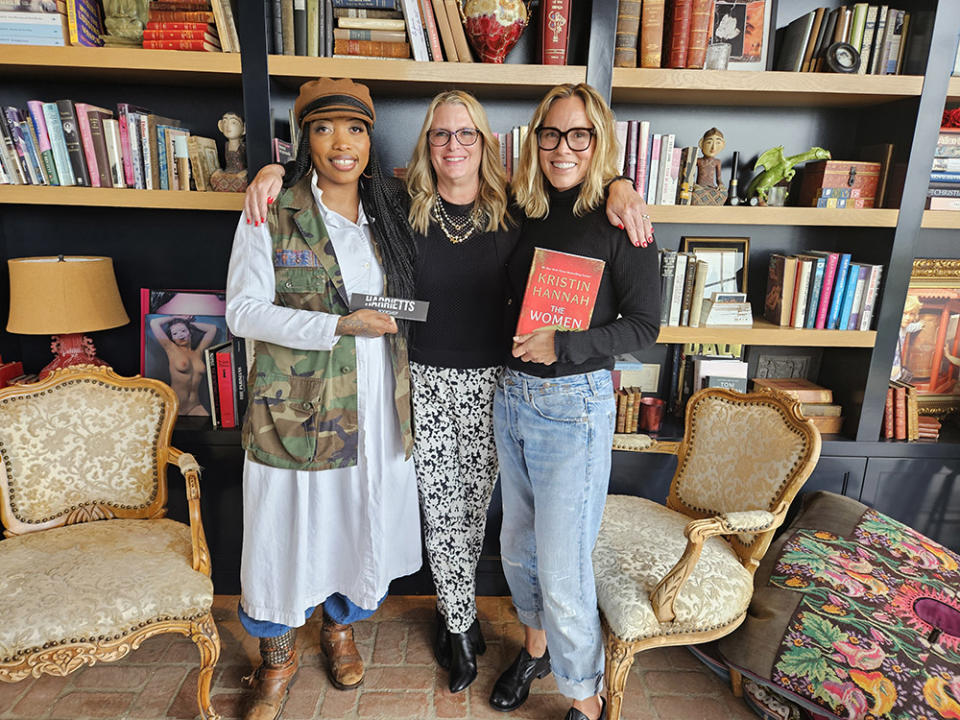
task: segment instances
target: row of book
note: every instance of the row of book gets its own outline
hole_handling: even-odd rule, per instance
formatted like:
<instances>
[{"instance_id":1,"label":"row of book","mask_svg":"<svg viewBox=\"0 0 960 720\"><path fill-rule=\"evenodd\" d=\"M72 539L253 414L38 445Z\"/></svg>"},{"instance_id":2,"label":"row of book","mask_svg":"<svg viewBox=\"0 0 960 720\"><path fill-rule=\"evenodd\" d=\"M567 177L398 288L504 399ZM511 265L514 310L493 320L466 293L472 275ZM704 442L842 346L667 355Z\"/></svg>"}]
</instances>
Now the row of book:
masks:
<instances>
[{"instance_id":1,"label":"row of book","mask_svg":"<svg viewBox=\"0 0 960 720\"><path fill-rule=\"evenodd\" d=\"M804 378L753 378L754 390L766 389L782 393L800 402L800 413L811 420L821 433L840 433L843 423L842 406L833 402L832 390L814 383Z\"/></svg>"},{"instance_id":2,"label":"row of book","mask_svg":"<svg viewBox=\"0 0 960 720\"><path fill-rule=\"evenodd\" d=\"M172 50L239 53L240 49L239 37L230 0L155 0L150 2L148 18L141 40L105 36L105 44L116 46L141 46L146 49L165 49Z\"/></svg>"},{"instance_id":3,"label":"row of book","mask_svg":"<svg viewBox=\"0 0 960 720\"><path fill-rule=\"evenodd\" d=\"M243 338L235 337L204 350L205 375L210 403L210 414L213 428L229 429L239 427L242 423L248 403L247 381L253 362L253 342Z\"/></svg>"},{"instance_id":4,"label":"row of book","mask_svg":"<svg viewBox=\"0 0 960 720\"><path fill-rule=\"evenodd\" d=\"M811 329L870 330L883 274L883 265L851 262L851 254L828 251L811 251L795 255L770 254L767 287L764 306L764 317L776 325Z\"/></svg>"},{"instance_id":5,"label":"row of book","mask_svg":"<svg viewBox=\"0 0 960 720\"><path fill-rule=\"evenodd\" d=\"M935 417L924 416L919 414L917 398L917 389L912 383L891 379L886 395L882 431L882 439L888 439L912 441L921 439L938 440L941 424Z\"/></svg>"},{"instance_id":6,"label":"row of book","mask_svg":"<svg viewBox=\"0 0 960 720\"><path fill-rule=\"evenodd\" d=\"M917 14L921 22L911 23L911 12L897 9L886 5L871 5L867 3L856 3L851 6L843 6L835 8L821 7L807 13L792 21L784 30L775 68L782 71L811 72L823 71L868 74L922 74L929 42L931 13Z\"/></svg>"},{"instance_id":7,"label":"row of book","mask_svg":"<svg viewBox=\"0 0 960 720\"><path fill-rule=\"evenodd\" d=\"M744 294L738 291L737 275L742 269L743 260L736 249L717 248L698 248L690 252L679 252L667 249L660 250L661 297L661 311L660 322L662 326L682 326L697 327L720 324L727 325L752 325L752 315ZM727 308L734 314L710 312L726 301L738 306L734 308Z\"/></svg>"},{"instance_id":8,"label":"row of book","mask_svg":"<svg viewBox=\"0 0 960 720\"><path fill-rule=\"evenodd\" d=\"M9 105L0 114L0 184L18 184L173 190L209 190L209 177L219 166L217 148L214 139L191 135L179 120L165 117L127 103L118 103L115 111L85 103L65 99L54 102L28 100L26 111Z\"/></svg>"},{"instance_id":9,"label":"row of book","mask_svg":"<svg viewBox=\"0 0 960 720\"><path fill-rule=\"evenodd\" d=\"M770 43L769 29L773 20L769 3L759 0L619 0L614 59L615 67L698 69L708 68L765 70ZM711 50L721 50L716 57L711 57Z\"/></svg>"},{"instance_id":10,"label":"row of book","mask_svg":"<svg viewBox=\"0 0 960 720\"><path fill-rule=\"evenodd\" d=\"M940 127L927 193L926 208L932 210L960 210L960 127Z\"/></svg>"},{"instance_id":11,"label":"row of book","mask_svg":"<svg viewBox=\"0 0 960 720\"><path fill-rule=\"evenodd\" d=\"M0 44L15 44L49 46L79 45L96 46L102 45L103 22L102 9L98 0L41 0L29 3L9 1L0 2Z\"/></svg>"}]
</instances>

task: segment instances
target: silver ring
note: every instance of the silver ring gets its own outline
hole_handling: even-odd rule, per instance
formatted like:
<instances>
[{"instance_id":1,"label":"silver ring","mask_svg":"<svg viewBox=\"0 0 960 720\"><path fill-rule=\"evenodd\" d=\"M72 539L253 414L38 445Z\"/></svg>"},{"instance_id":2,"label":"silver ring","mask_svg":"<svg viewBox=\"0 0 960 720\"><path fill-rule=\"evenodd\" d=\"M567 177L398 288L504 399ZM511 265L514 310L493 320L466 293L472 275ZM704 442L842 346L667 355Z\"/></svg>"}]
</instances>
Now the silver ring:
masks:
<instances>
[{"instance_id":1,"label":"silver ring","mask_svg":"<svg viewBox=\"0 0 960 720\"><path fill-rule=\"evenodd\" d=\"M642 214L641 217L648 220L650 219L650 215L646 214Z\"/></svg>"}]
</instances>

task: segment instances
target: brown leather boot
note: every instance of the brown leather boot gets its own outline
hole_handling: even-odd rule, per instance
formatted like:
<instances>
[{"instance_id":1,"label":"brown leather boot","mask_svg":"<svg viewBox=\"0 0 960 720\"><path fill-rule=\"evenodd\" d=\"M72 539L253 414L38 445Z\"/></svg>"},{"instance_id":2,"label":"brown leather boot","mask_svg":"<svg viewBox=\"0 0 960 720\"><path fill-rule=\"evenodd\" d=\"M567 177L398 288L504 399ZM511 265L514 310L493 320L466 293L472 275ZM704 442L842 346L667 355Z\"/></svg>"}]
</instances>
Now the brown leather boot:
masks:
<instances>
[{"instance_id":1,"label":"brown leather boot","mask_svg":"<svg viewBox=\"0 0 960 720\"><path fill-rule=\"evenodd\" d=\"M321 647L328 660L328 675L333 685L340 690L350 689L361 684L364 674L363 662L355 645L352 625L340 625L333 620L324 612L321 630Z\"/></svg>"},{"instance_id":2,"label":"brown leather boot","mask_svg":"<svg viewBox=\"0 0 960 720\"><path fill-rule=\"evenodd\" d=\"M299 668L299 661L295 646L296 629L291 629L286 633L274 638L260 638L260 649L262 663L253 674L244 678L245 683L254 689L251 701L244 716L244 720L278 720L289 693L289 689Z\"/></svg>"}]
</instances>

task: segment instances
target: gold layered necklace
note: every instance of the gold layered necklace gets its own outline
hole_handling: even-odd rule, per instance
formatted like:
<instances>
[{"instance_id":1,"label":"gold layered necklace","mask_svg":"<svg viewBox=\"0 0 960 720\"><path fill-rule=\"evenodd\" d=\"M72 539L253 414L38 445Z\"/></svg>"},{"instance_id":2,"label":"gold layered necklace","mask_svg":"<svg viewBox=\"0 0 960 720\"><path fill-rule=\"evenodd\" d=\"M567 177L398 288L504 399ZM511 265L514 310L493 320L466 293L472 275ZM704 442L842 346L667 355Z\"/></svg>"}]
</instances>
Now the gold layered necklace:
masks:
<instances>
[{"instance_id":1,"label":"gold layered necklace","mask_svg":"<svg viewBox=\"0 0 960 720\"><path fill-rule=\"evenodd\" d=\"M485 216L476 206L467 216L450 215L445 206L445 202L437 192L431 215L449 241L455 244L461 243L473 236L482 227Z\"/></svg>"}]
</instances>

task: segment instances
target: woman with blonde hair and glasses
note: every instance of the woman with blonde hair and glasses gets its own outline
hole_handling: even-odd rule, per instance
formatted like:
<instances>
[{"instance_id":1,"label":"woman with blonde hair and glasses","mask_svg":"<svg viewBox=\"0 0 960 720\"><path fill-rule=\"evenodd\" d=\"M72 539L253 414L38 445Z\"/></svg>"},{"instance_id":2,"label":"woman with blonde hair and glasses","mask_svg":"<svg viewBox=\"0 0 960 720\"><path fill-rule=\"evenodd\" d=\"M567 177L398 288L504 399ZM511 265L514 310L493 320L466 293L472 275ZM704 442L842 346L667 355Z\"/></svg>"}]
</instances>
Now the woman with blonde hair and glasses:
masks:
<instances>
[{"instance_id":1,"label":"woman with blonde hair and glasses","mask_svg":"<svg viewBox=\"0 0 960 720\"><path fill-rule=\"evenodd\" d=\"M553 671L560 692L573 701L565 720L597 720L607 715L602 698L603 648L591 556L600 526L609 480L616 409L610 373L616 354L638 351L655 342L659 328L659 275L656 246L634 247L603 218L604 189L618 172L613 113L595 90L586 84L556 86L537 106L512 184L516 202L525 217L520 240L508 263L508 285L517 308L523 295L535 247L604 260L603 272L588 330L565 333L546 327L515 338L511 356L497 388L494 403L494 424L503 498L501 554L514 605L525 630L524 648L495 684L490 701L497 710L511 711L525 702L532 680Z\"/></svg>"},{"instance_id":2,"label":"woman with blonde hair and glasses","mask_svg":"<svg viewBox=\"0 0 960 720\"><path fill-rule=\"evenodd\" d=\"M433 649L438 663L449 670L450 692L460 692L470 685L477 675L476 655L486 650L476 613L475 575L485 531L487 510L497 477L497 457L493 439L493 394L510 342L513 319L503 271L520 233L519 217L508 209L507 183L498 145L481 104L469 93L453 90L436 95L429 106L408 167L405 194L398 186L397 192L409 198L408 220L413 229L417 248L415 298L431 302L427 321L412 328L410 359L415 436L414 455L427 553L437 592L438 624ZM617 182L609 191L610 221L620 223L619 217L633 217L645 244L653 239L642 198L626 182ZM253 217L272 197L283 169L275 165L262 169L246 194L247 217Z\"/></svg>"}]
</instances>

